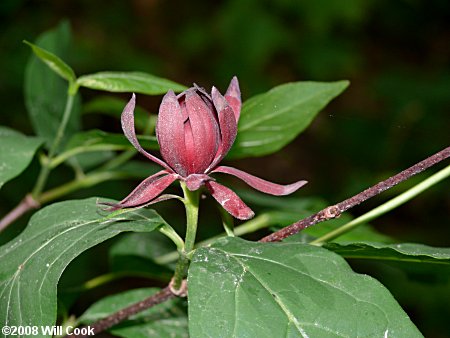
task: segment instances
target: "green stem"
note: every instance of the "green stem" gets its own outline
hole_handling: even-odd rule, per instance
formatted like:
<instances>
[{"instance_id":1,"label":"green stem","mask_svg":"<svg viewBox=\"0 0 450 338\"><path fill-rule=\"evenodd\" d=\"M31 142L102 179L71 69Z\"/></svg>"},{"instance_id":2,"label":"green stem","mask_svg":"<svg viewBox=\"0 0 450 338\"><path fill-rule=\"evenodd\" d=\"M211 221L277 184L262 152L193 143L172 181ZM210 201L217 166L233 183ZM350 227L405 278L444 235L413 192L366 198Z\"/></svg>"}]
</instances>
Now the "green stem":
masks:
<instances>
[{"instance_id":1,"label":"green stem","mask_svg":"<svg viewBox=\"0 0 450 338\"><path fill-rule=\"evenodd\" d=\"M235 228L234 233L237 236L242 236L246 234L254 232L267 227L273 224L273 221L269 213L264 213L252 219ZM209 244L208 242L206 245Z\"/></svg>"},{"instance_id":2,"label":"green stem","mask_svg":"<svg viewBox=\"0 0 450 338\"><path fill-rule=\"evenodd\" d=\"M221 215L222 223L222 224L227 235L227 236L231 237L235 237L234 228L234 222L233 218L223 207L219 206L218 207Z\"/></svg>"},{"instance_id":3,"label":"green stem","mask_svg":"<svg viewBox=\"0 0 450 338\"><path fill-rule=\"evenodd\" d=\"M77 190L83 188L89 187L108 180L122 178L126 177L128 176L120 173L110 172L101 172L97 173L89 174L80 179L76 179L72 181L57 187L43 193L35 200L41 204L47 203L60 197Z\"/></svg>"},{"instance_id":4,"label":"green stem","mask_svg":"<svg viewBox=\"0 0 450 338\"><path fill-rule=\"evenodd\" d=\"M179 290L182 284L182 279L186 276L189 264L189 256L192 252L194 248L198 221L199 195L199 190L193 192L189 190L184 182L180 182L184 195L184 201L186 213L186 235L184 243L184 247L179 254L179 259L176 266L172 286L174 290Z\"/></svg>"},{"instance_id":5,"label":"green stem","mask_svg":"<svg viewBox=\"0 0 450 338\"><path fill-rule=\"evenodd\" d=\"M410 200L416 196L444 179L450 175L450 166L448 166L410 189L387 202L361 216L330 232L325 235L313 240L310 244L319 246L344 234L352 230L356 227L362 224L370 221L394 209Z\"/></svg>"},{"instance_id":6,"label":"green stem","mask_svg":"<svg viewBox=\"0 0 450 338\"><path fill-rule=\"evenodd\" d=\"M82 146L71 149L62 153L58 156L54 157L49 163L49 167L52 169L56 167L68 159L76 155L83 153L90 152L109 151L113 151L129 149L131 147L124 145L113 145L103 144L105 145Z\"/></svg>"},{"instance_id":7,"label":"green stem","mask_svg":"<svg viewBox=\"0 0 450 338\"><path fill-rule=\"evenodd\" d=\"M99 169L105 171L117 168L119 166L131 159L137 152L135 149L129 149L111 159L111 160L102 165Z\"/></svg>"},{"instance_id":8,"label":"green stem","mask_svg":"<svg viewBox=\"0 0 450 338\"><path fill-rule=\"evenodd\" d=\"M166 236L172 240L175 244L177 246L178 252L182 252L185 246L185 244L183 240L173 228L168 224L165 224L159 228L159 231Z\"/></svg>"},{"instance_id":9,"label":"green stem","mask_svg":"<svg viewBox=\"0 0 450 338\"><path fill-rule=\"evenodd\" d=\"M48 160L41 168L38 178L34 187L32 193L33 198L37 200L41 193L44 188L48 178L51 168L50 162L51 162L59 146L64 134L72 109L76 92L74 93L68 93L67 98L66 104L61 123L60 124L55 138L50 148L48 155Z\"/></svg>"},{"instance_id":10,"label":"green stem","mask_svg":"<svg viewBox=\"0 0 450 338\"><path fill-rule=\"evenodd\" d=\"M112 159L104 164L98 169L106 171L109 170L114 169L131 159L136 153L137 155L137 150L133 148L127 150L120 154L116 156ZM155 118L151 115L149 115L149 122L146 127L144 131L144 135L148 134L153 136L155 127L156 122L156 118Z\"/></svg>"},{"instance_id":11,"label":"green stem","mask_svg":"<svg viewBox=\"0 0 450 338\"><path fill-rule=\"evenodd\" d=\"M199 190L193 192L189 190L183 181L181 184L183 191L185 200L185 204L187 223L185 243L185 251L188 255L194 248L195 241L198 222L199 195Z\"/></svg>"},{"instance_id":12,"label":"green stem","mask_svg":"<svg viewBox=\"0 0 450 338\"><path fill-rule=\"evenodd\" d=\"M254 232L267 227L271 225L272 221L270 217L270 214L266 213L258 216L253 219L246 222L235 228L234 231L235 236L242 236L246 234ZM164 265L172 262L176 261L180 254L176 251L174 251L155 258L154 261L158 264ZM219 238L226 236L226 232L199 242L194 247L202 247L206 246L210 244Z\"/></svg>"}]
</instances>

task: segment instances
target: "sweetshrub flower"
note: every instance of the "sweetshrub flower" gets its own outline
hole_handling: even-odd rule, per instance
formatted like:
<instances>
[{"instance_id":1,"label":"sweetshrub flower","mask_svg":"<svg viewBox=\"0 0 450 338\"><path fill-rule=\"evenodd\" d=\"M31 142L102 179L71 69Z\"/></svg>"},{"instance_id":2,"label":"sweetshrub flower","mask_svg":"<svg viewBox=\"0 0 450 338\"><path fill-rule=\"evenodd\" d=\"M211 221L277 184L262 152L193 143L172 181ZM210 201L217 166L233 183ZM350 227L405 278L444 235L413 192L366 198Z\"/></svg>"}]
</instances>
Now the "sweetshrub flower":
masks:
<instances>
[{"instance_id":1,"label":"sweetshrub flower","mask_svg":"<svg viewBox=\"0 0 450 338\"><path fill-rule=\"evenodd\" d=\"M232 167L218 165L231 148L236 137L241 107L241 97L238 81L235 76L231 81L224 97L214 86L210 95L203 89L195 85L177 96L171 89L164 97L160 106L156 129L156 133L161 155L164 161L145 151L138 142L135 132L134 123L135 94L124 108L121 118L122 128L126 137L140 153L161 166L163 170L149 177L142 182L125 198L117 204L110 204L112 210L133 207L143 207L158 201L157 197L172 183L176 180L184 181L189 190L194 191L204 186L208 189L212 196L234 217L244 220L252 218L254 213L232 190L218 183L209 175L217 173L229 174L237 177L252 187L264 193L275 195L286 195L295 191L308 182L302 181L287 185L281 185L269 182Z\"/></svg>"}]
</instances>

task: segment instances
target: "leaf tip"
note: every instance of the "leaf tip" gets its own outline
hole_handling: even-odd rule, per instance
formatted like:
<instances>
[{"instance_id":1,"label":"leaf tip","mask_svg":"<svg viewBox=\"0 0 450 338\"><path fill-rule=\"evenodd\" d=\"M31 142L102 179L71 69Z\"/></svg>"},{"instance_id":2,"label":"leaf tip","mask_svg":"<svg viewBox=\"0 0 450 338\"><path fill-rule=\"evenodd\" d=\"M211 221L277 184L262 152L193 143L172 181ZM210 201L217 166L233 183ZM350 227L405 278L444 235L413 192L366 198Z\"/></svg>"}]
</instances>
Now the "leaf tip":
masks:
<instances>
[{"instance_id":1,"label":"leaf tip","mask_svg":"<svg viewBox=\"0 0 450 338\"><path fill-rule=\"evenodd\" d=\"M23 41L22 39L22 43L23 43L31 47L35 46L30 42L24 39Z\"/></svg>"},{"instance_id":2,"label":"leaf tip","mask_svg":"<svg viewBox=\"0 0 450 338\"><path fill-rule=\"evenodd\" d=\"M348 80L341 80L337 82L344 88L342 89L346 89L350 84L350 81Z\"/></svg>"}]
</instances>

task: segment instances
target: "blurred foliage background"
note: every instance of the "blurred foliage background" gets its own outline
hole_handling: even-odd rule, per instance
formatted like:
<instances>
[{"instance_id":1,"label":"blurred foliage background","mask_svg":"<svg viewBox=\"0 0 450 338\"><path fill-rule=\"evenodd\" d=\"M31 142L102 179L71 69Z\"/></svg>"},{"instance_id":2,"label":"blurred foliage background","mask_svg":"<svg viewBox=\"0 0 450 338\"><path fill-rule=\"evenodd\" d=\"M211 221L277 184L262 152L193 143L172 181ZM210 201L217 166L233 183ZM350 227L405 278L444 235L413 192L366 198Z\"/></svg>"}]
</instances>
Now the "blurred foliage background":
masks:
<instances>
[{"instance_id":1,"label":"blurred foliage background","mask_svg":"<svg viewBox=\"0 0 450 338\"><path fill-rule=\"evenodd\" d=\"M256 175L283 183L305 178L311 183L296 196L315 196L336 203L448 146L450 121L450 2L443 0L317 0L313 1L277 0L178 1L146 0L75 1L1 0L0 5L0 96L2 100L1 123L31 135L32 130L23 101L24 69L31 50L22 43L23 38L32 41L42 32L55 26L63 19L69 19L74 37L68 62L79 75L104 70L145 71L188 85L194 82L206 88L216 85L223 91L234 74L239 78L244 99L284 82L305 80L326 81L349 79L351 84L348 90L330 104L304 133L280 153L262 158L241 160L235 165ZM426 336L444 337L447 327L450 278L428 280L429 274L398 272L394 267L376 263L370 265L353 262L355 269L378 277L394 294ZM445 181L401 208L372 222L377 229L401 240L443 246L450 245L450 205L449 182ZM33 185L38 167L36 160L23 176L7 184L0 193L0 215L6 214ZM127 194L135 182L111 182L92 189L81 191L73 196L83 197L102 194L119 199ZM354 215L361 214L429 175L425 173L353 210ZM120 128L116 120L88 116L83 123L118 132ZM79 278L97 274L105 269L100 258L94 262L86 254L76 261L91 266ZM139 104L156 113L160 98L138 96ZM55 185L71 176L70 170L59 170L49 185ZM163 216L177 220L177 215L166 215L163 211L178 205L169 203L161 207ZM87 101L98 93L82 89L83 101ZM102 249L95 249L97 257L101 257Z\"/></svg>"}]
</instances>

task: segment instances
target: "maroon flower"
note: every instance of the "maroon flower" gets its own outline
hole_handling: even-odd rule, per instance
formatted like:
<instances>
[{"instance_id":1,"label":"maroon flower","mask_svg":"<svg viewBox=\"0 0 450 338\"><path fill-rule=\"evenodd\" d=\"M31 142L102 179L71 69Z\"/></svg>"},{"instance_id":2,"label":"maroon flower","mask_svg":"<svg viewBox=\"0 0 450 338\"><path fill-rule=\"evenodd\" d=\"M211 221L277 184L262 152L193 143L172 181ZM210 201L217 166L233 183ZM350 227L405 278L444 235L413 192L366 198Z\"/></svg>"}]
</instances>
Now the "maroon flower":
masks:
<instances>
[{"instance_id":1,"label":"maroon flower","mask_svg":"<svg viewBox=\"0 0 450 338\"><path fill-rule=\"evenodd\" d=\"M214 86L210 95L203 89L195 85L177 96L170 90L164 97L160 106L156 132L161 154L164 161L146 152L140 145L135 134L134 121L135 94L124 109L121 117L122 127L125 135L128 139L139 152L165 169L147 178L141 183L124 199L119 203L111 205L111 210L132 207L143 207L158 201L157 197L173 182L178 179L185 182L189 190L194 191L205 185L215 199L234 217L245 220L254 216L253 211L230 189L216 182L209 174L216 173L223 173L236 176L252 187L267 194L278 195L286 195L295 191L308 182L301 181L288 185L280 185L269 182L232 167L217 166L231 148L237 133L237 123L240 115L241 101L238 80L234 76L224 97Z\"/></svg>"}]
</instances>

